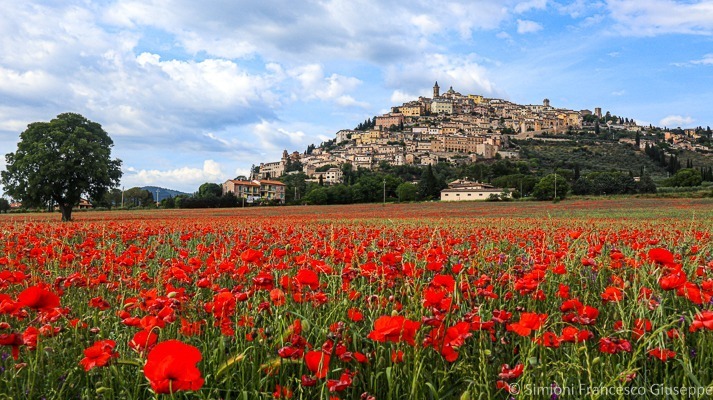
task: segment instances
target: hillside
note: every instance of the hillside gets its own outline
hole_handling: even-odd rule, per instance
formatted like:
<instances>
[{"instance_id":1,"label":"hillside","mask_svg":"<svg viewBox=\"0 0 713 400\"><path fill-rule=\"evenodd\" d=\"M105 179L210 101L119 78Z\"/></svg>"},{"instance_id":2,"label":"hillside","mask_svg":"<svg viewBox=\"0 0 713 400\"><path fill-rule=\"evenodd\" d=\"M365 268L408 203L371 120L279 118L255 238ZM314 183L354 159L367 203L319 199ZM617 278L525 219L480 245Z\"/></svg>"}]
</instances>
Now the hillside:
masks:
<instances>
[{"instance_id":1,"label":"hillside","mask_svg":"<svg viewBox=\"0 0 713 400\"><path fill-rule=\"evenodd\" d=\"M190 195L190 194L174 190L161 187L153 186L145 186L140 188L143 190L148 190L155 198L158 190L158 201L168 198L173 197L180 195Z\"/></svg>"},{"instance_id":2,"label":"hillside","mask_svg":"<svg viewBox=\"0 0 713 400\"><path fill-rule=\"evenodd\" d=\"M578 164L582 174L586 174L590 172L615 170L625 172L630 171L638 177L642 170L651 175L654 180L660 180L665 178L669 175L665 169L650 159L644 152L635 150L632 146L612 141L578 139L561 141L525 140L515 141L520 150L522 160L535 160L538 169L544 172L556 168L566 168L571 169ZM684 165L687 159L692 159L695 168L713 166L713 157L707 157L697 153L679 149L676 154Z\"/></svg>"}]
</instances>

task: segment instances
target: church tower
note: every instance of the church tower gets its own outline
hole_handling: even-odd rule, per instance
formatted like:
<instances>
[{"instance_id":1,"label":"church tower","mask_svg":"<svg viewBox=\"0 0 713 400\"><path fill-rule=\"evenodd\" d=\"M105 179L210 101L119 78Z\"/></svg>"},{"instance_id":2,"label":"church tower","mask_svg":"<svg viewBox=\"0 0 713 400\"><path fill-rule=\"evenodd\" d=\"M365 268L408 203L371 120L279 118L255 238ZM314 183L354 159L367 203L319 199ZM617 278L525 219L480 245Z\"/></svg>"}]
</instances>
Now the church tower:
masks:
<instances>
[{"instance_id":1,"label":"church tower","mask_svg":"<svg viewBox=\"0 0 713 400\"><path fill-rule=\"evenodd\" d=\"M434 99L440 96L439 87L437 81L436 81L434 86L433 89L433 97Z\"/></svg>"}]
</instances>

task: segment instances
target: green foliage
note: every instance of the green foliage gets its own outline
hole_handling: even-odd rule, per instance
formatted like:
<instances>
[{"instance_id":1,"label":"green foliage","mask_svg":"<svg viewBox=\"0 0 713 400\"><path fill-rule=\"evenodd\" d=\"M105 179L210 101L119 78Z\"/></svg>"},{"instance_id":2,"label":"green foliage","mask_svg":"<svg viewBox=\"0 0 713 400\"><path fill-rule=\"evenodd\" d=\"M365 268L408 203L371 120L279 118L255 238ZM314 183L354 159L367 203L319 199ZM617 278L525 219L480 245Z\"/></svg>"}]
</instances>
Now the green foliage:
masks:
<instances>
[{"instance_id":1,"label":"green foliage","mask_svg":"<svg viewBox=\"0 0 713 400\"><path fill-rule=\"evenodd\" d=\"M202 197L200 196L183 198L177 205L175 200L173 205L179 208L189 209L206 208L226 208L237 207L239 203L238 199L233 192L229 192L224 195L218 197L210 195Z\"/></svg>"},{"instance_id":2,"label":"green foliage","mask_svg":"<svg viewBox=\"0 0 713 400\"><path fill-rule=\"evenodd\" d=\"M147 190L142 189L138 187L132 187L124 192L124 207L128 208L141 207L147 207L154 203L154 199L152 194Z\"/></svg>"},{"instance_id":3,"label":"green foliage","mask_svg":"<svg viewBox=\"0 0 713 400\"><path fill-rule=\"evenodd\" d=\"M668 186L681 187L687 187L700 186L702 182L702 176L700 171L692 168L686 168L680 170L673 176L667 181Z\"/></svg>"},{"instance_id":4,"label":"green foliage","mask_svg":"<svg viewBox=\"0 0 713 400\"><path fill-rule=\"evenodd\" d=\"M657 188L655 183L651 177L647 175L643 175L640 179L640 181L636 183L637 191L640 193L657 193Z\"/></svg>"},{"instance_id":5,"label":"green foliage","mask_svg":"<svg viewBox=\"0 0 713 400\"><path fill-rule=\"evenodd\" d=\"M404 182L397 187L396 192L398 197L400 201L416 201L418 194L418 188L416 185L409 182Z\"/></svg>"},{"instance_id":6,"label":"green foliage","mask_svg":"<svg viewBox=\"0 0 713 400\"><path fill-rule=\"evenodd\" d=\"M103 208L110 209L114 207L120 207L122 199L122 192L119 188L115 188L108 191L98 200L94 200L94 206Z\"/></svg>"},{"instance_id":7,"label":"green foliage","mask_svg":"<svg viewBox=\"0 0 713 400\"><path fill-rule=\"evenodd\" d=\"M10 204L8 200L4 198L0 198L0 212L5 213L7 213L10 209Z\"/></svg>"},{"instance_id":8,"label":"green foliage","mask_svg":"<svg viewBox=\"0 0 713 400\"><path fill-rule=\"evenodd\" d=\"M37 122L30 124L26 130L21 133L17 151L6 155L6 171L2 171L2 182L7 194L20 201L26 206L42 207L51 202L57 203L62 213L62 221L71 220L72 207L78 204L82 196L87 196L92 199L101 199L108 189L117 185L121 177L121 160L111 158L112 140L99 124L91 121L78 114L64 112L49 122Z\"/></svg>"},{"instance_id":9,"label":"green foliage","mask_svg":"<svg viewBox=\"0 0 713 400\"><path fill-rule=\"evenodd\" d=\"M434 173L431 165L428 165L426 169L423 172L420 180L418 184L419 197L427 200L440 198L440 191L446 187L445 180L439 180Z\"/></svg>"},{"instance_id":10,"label":"green foliage","mask_svg":"<svg viewBox=\"0 0 713 400\"><path fill-rule=\"evenodd\" d=\"M216 197L220 197L222 194L222 188L220 184L206 182L199 187L198 193L198 197L203 198Z\"/></svg>"},{"instance_id":11,"label":"green foliage","mask_svg":"<svg viewBox=\"0 0 713 400\"><path fill-rule=\"evenodd\" d=\"M307 188L306 179L309 177L304 173L299 171L299 173L283 175L279 180L286 185L285 192L285 199L286 203L293 203L297 201L302 196L307 193Z\"/></svg>"},{"instance_id":12,"label":"green foliage","mask_svg":"<svg viewBox=\"0 0 713 400\"><path fill-rule=\"evenodd\" d=\"M510 188L515 189L522 195L529 195L539 181L538 177L531 175L515 174L498 177L492 180L491 182L493 186L501 188Z\"/></svg>"},{"instance_id":13,"label":"green foliage","mask_svg":"<svg viewBox=\"0 0 713 400\"><path fill-rule=\"evenodd\" d=\"M565 199L570 188L569 184L563 177L556 174L549 174L541 179L533 189L533 196L538 200L561 200Z\"/></svg>"}]
</instances>

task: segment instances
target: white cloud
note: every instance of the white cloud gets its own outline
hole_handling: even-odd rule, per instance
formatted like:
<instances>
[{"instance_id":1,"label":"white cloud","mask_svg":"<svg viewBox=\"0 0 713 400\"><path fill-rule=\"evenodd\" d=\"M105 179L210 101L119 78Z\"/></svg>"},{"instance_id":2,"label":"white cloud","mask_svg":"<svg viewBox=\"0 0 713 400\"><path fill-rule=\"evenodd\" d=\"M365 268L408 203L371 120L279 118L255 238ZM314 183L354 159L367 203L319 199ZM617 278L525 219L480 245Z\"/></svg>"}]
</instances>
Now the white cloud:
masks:
<instances>
[{"instance_id":1,"label":"white cloud","mask_svg":"<svg viewBox=\"0 0 713 400\"><path fill-rule=\"evenodd\" d=\"M706 54L702 59L696 60L691 61L691 64L702 65L713 65L713 54Z\"/></svg>"},{"instance_id":2,"label":"white cloud","mask_svg":"<svg viewBox=\"0 0 713 400\"><path fill-rule=\"evenodd\" d=\"M618 90L620 91L615 91L611 93L614 96L622 96L626 94L627 93L626 90Z\"/></svg>"},{"instance_id":3,"label":"white cloud","mask_svg":"<svg viewBox=\"0 0 713 400\"><path fill-rule=\"evenodd\" d=\"M388 85L395 88L405 94L409 94L414 92L421 93L425 87L430 89L434 81L438 81L443 88L454 85L454 89L464 94L482 94L491 95L500 94L495 85L489 78L487 69L480 63L482 58L474 54L464 56L441 54L428 54L417 62L393 66L387 69L386 80ZM430 90L422 95L431 97Z\"/></svg>"},{"instance_id":4,"label":"white cloud","mask_svg":"<svg viewBox=\"0 0 713 400\"><path fill-rule=\"evenodd\" d=\"M534 9L538 10L542 10L546 8L549 0L528 0L530 1L521 2L515 5L514 10L515 13L520 14L527 12Z\"/></svg>"},{"instance_id":5,"label":"white cloud","mask_svg":"<svg viewBox=\"0 0 713 400\"><path fill-rule=\"evenodd\" d=\"M599 1L585 0L576 0L568 3L561 4L559 3L554 3L556 9L562 14L568 15L572 18L580 18L593 12L601 9L605 6L603 2Z\"/></svg>"},{"instance_id":6,"label":"white cloud","mask_svg":"<svg viewBox=\"0 0 713 400\"><path fill-rule=\"evenodd\" d=\"M416 99L420 96L412 94L399 90L394 90L390 98L390 103L395 105L399 105Z\"/></svg>"},{"instance_id":7,"label":"white cloud","mask_svg":"<svg viewBox=\"0 0 713 400\"><path fill-rule=\"evenodd\" d=\"M650 0L646 1L634 0L607 0L607 6L611 17L616 23L615 27L621 34L636 36L652 36L662 34L696 34L709 35L713 34L713 3L709 0L692 0L683 2L670 0Z\"/></svg>"},{"instance_id":8,"label":"white cloud","mask_svg":"<svg viewBox=\"0 0 713 400\"><path fill-rule=\"evenodd\" d=\"M263 149L272 150L281 150L290 147L297 147L306 144L304 142L306 135L303 131L299 130L295 131L291 131L272 122L264 120L252 126L252 131L256 134L257 138L260 142Z\"/></svg>"},{"instance_id":9,"label":"white cloud","mask_svg":"<svg viewBox=\"0 0 713 400\"><path fill-rule=\"evenodd\" d=\"M132 167L128 167L124 169L125 174L123 180L126 185L135 186L141 186L157 184L180 186L181 187L197 187L201 184L207 182L221 182L227 178L222 171L221 164L212 160L205 160L201 168L185 166L184 167L168 170L146 169L137 169Z\"/></svg>"},{"instance_id":10,"label":"white cloud","mask_svg":"<svg viewBox=\"0 0 713 400\"><path fill-rule=\"evenodd\" d=\"M667 127L684 127L689 126L694 123L695 120L690 116L670 115L660 120L659 125Z\"/></svg>"},{"instance_id":11,"label":"white cloud","mask_svg":"<svg viewBox=\"0 0 713 400\"><path fill-rule=\"evenodd\" d=\"M335 74L325 77L322 66L317 64L310 64L295 68L287 72L288 75L298 81L300 85L297 95L307 100L311 100L316 99L326 101L332 101L341 106L353 106L364 107L367 103L359 102L346 93L354 90L362 83L359 79Z\"/></svg>"},{"instance_id":12,"label":"white cloud","mask_svg":"<svg viewBox=\"0 0 713 400\"><path fill-rule=\"evenodd\" d=\"M520 34L532 33L537 32L543 29L542 25L536 22L528 20L524 20L518 19L517 22L517 32Z\"/></svg>"}]
</instances>

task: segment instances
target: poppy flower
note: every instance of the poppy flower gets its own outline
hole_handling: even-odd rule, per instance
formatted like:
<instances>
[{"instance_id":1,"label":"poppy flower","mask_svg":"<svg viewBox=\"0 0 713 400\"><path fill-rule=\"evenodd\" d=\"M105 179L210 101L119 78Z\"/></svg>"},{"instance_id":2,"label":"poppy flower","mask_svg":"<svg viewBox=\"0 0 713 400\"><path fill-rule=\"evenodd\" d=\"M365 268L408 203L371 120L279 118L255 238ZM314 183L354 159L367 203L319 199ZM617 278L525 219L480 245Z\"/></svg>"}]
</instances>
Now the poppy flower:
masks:
<instances>
[{"instance_id":1,"label":"poppy flower","mask_svg":"<svg viewBox=\"0 0 713 400\"><path fill-rule=\"evenodd\" d=\"M663 248L653 248L648 251L647 256L648 259L658 264L667 265L674 264L674 257L672 253L668 250Z\"/></svg>"},{"instance_id":2,"label":"poppy flower","mask_svg":"<svg viewBox=\"0 0 713 400\"><path fill-rule=\"evenodd\" d=\"M79 362L87 372L93 368L107 365L111 358L118 358L119 354L113 350L117 344L112 340L101 340L96 342L90 347L84 350L84 358Z\"/></svg>"},{"instance_id":3,"label":"poppy flower","mask_svg":"<svg viewBox=\"0 0 713 400\"><path fill-rule=\"evenodd\" d=\"M524 312L520 316L519 322L510 324L506 326L507 331L511 331L516 333L521 336L529 336L533 330L538 330L542 326L544 322L547 318L547 314L541 314Z\"/></svg>"},{"instance_id":4,"label":"poppy flower","mask_svg":"<svg viewBox=\"0 0 713 400\"><path fill-rule=\"evenodd\" d=\"M39 286L31 286L21 292L18 297L18 302L23 306L42 311L48 311L60 306L60 302L59 297L55 294Z\"/></svg>"},{"instance_id":5,"label":"poppy flower","mask_svg":"<svg viewBox=\"0 0 713 400\"><path fill-rule=\"evenodd\" d=\"M159 337L151 330L141 330L135 334L129 343L129 347L138 352L143 353L152 348L156 343Z\"/></svg>"},{"instance_id":6,"label":"poppy flower","mask_svg":"<svg viewBox=\"0 0 713 400\"><path fill-rule=\"evenodd\" d=\"M524 366L522 363L518 363L515 367L511 368L508 364L504 364L501 366L501 370L498 375L499 379L504 380L511 380L516 379L521 376L524 370Z\"/></svg>"},{"instance_id":7,"label":"poppy flower","mask_svg":"<svg viewBox=\"0 0 713 400\"><path fill-rule=\"evenodd\" d=\"M689 329L691 332L695 332L701 329L713 330L713 311L702 311L695 316Z\"/></svg>"},{"instance_id":8,"label":"poppy flower","mask_svg":"<svg viewBox=\"0 0 713 400\"><path fill-rule=\"evenodd\" d=\"M374 329L369 333L367 337L378 342L393 342L397 343L404 341L413 346L415 345L414 337L421 324L418 322L409 320L402 316L381 316L374 323Z\"/></svg>"},{"instance_id":9,"label":"poppy flower","mask_svg":"<svg viewBox=\"0 0 713 400\"><path fill-rule=\"evenodd\" d=\"M307 367L318 379L322 379L326 377L329 371L330 355L322 351L310 351L305 354L305 363Z\"/></svg>"},{"instance_id":10,"label":"poppy flower","mask_svg":"<svg viewBox=\"0 0 713 400\"><path fill-rule=\"evenodd\" d=\"M622 289L615 287L611 286L606 288L604 292L601 295L601 297L604 302L617 302L622 300L624 295Z\"/></svg>"},{"instance_id":11,"label":"poppy flower","mask_svg":"<svg viewBox=\"0 0 713 400\"><path fill-rule=\"evenodd\" d=\"M681 270L679 270L663 276L659 280L659 286L664 290L670 290L677 289L683 286L687 281L686 274Z\"/></svg>"},{"instance_id":12,"label":"poppy flower","mask_svg":"<svg viewBox=\"0 0 713 400\"><path fill-rule=\"evenodd\" d=\"M144 369L144 373L155 393L162 394L171 393L184 390L193 391L200 389L204 382L199 369L195 366L202 358L200 351L195 347L176 340L168 340L158 344L149 352Z\"/></svg>"},{"instance_id":13,"label":"poppy flower","mask_svg":"<svg viewBox=\"0 0 713 400\"><path fill-rule=\"evenodd\" d=\"M354 374L347 369L340 376L339 380L333 380L331 379L327 381L327 386L330 392L340 392L346 390L352 383Z\"/></svg>"},{"instance_id":14,"label":"poppy flower","mask_svg":"<svg viewBox=\"0 0 713 400\"><path fill-rule=\"evenodd\" d=\"M665 362L675 357L677 353L674 351L668 349L662 348L655 348L648 351L647 354L651 356L659 359L660 361Z\"/></svg>"},{"instance_id":15,"label":"poppy flower","mask_svg":"<svg viewBox=\"0 0 713 400\"><path fill-rule=\"evenodd\" d=\"M347 311L347 315L350 320L354 322L358 322L364 320L363 313L358 310L360 309L355 308L351 308Z\"/></svg>"},{"instance_id":16,"label":"poppy flower","mask_svg":"<svg viewBox=\"0 0 713 400\"><path fill-rule=\"evenodd\" d=\"M562 333L560 337L560 341L564 342L575 343L579 343L590 339L594 336L591 332L585 329L581 330L571 326L568 326L562 329Z\"/></svg>"},{"instance_id":17,"label":"poppy flower","mask_svg":"<svg viewBox=\"0 0 713 400\"><path fill-rule=\"evenodd\" d=\"M601 352L611 354L615 354L621 352L632 352L632 347L630 342L625 339L613 338L601 338L599 342L599 348Z\"/></svg>"},{"instance_id":18,"label":"poppy flower","mask_svg":"<svg viewBox=\"0 0 713 400\"><path fill-rule=\"evenodd\" d=\"M14 359L17 360L19 357L19 346L23 345L24 343L23 339L21 335L17 333L10 333L8 334L0 334L0 345L10 346L12 347L11 352Z\"/></svg>"}]
</instances>

